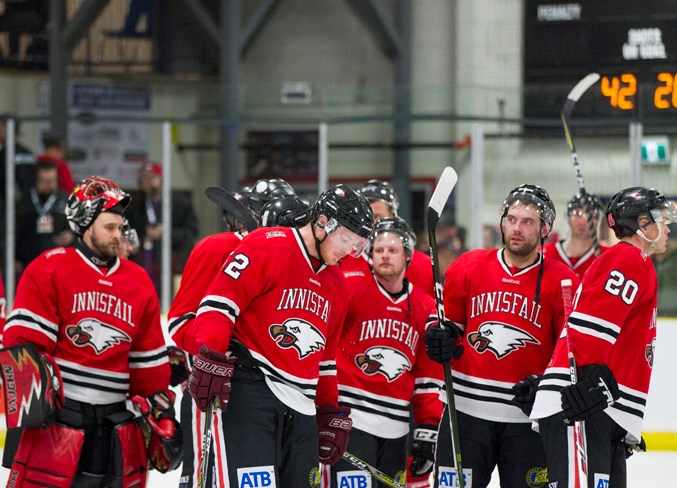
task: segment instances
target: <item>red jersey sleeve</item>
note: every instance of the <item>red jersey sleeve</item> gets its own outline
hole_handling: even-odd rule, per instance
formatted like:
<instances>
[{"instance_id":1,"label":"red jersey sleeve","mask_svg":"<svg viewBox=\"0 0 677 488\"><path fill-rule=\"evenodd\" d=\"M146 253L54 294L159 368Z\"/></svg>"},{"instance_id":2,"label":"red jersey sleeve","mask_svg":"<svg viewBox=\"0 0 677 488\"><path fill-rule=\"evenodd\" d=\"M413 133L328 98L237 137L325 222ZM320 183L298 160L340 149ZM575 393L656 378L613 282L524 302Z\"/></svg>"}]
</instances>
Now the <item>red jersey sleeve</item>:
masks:
<instances>
[{"instance_id":1,"label":"red jersey sleeve","mask_svg":"<svg viewBox=\"0 0 677 488\"><path fill-rule=\"evenodd\" d=\"M334 308L331 313L332 317L329 336L320 365L320 374L317 387L316 400L316 405L330 404L336 406L338 403L338 386L336 360L336 356L343 326L347 310L347 291L344 283L342 281L342 286L337 287L337 294Z\"/></svg>"},{"instance_id":2,"label":"red jersey sleeve","mask_svg":"<svg viewBox=\"0 0 677 488\"><path fill-rule=\"evenodd\" d=\"M31 262L24 271L18 285L13 309L3 333L3 346L7 347L28 342L35 345L40 351L53 354L58 336L59 328L59 320L57 307L58 301L58 295L54 275L54 268L47 263L44 253Z\"/></svg>"},{"instance_id":3,"label":"red jersey sleeve","mask_svg":"<svg viewBox=\"0 0 677 488\"><path fill-rule=\"evenodd\" d=\"M2 343L2 331L3 333L6 317L6 301L5 296L4 285L1 275L0 277L0 346Z\"/></svg>"},{"instance_id":4,"label":"red jersey sleeve","mask_svg":"<svg viewBox=\"0 0 677 488\"><path fill-rule=\"evenodd\" d=\"M429 358L425 348L425 341L420 341L418 345L415 364L412 371L415 378L414 392L412 402L414 421L417 424L438 424L441 418L444 406L439 397L441 389L440 387L444 382L444 371L442 365L433 361ZM426 326L426 331L429 326L437 323L436 307L433 305L430 316L427 321Z\"/></svg>"}]
</instances>

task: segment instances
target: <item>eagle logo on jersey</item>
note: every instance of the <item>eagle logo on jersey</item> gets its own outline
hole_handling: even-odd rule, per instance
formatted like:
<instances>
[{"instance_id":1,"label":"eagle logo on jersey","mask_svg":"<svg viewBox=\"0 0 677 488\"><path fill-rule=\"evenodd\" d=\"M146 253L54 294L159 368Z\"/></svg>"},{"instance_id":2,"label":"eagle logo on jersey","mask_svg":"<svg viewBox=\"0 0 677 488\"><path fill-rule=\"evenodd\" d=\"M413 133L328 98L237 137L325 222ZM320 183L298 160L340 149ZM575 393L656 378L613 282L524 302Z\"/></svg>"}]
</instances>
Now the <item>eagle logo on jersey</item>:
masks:
<instances>
[{"instance_id":1,"label":"eagle logo on jersey","mask_svg":"<svg viewBox=\"0 0 677 488\"><path fill-rule=\"evenodd\" d=\"M411 370L411 364L408 358L401 352L393 348L377 346L370 348L363 353L355 356L355 363L366 375L372 375L379 373L383 375L391 382L395 380L407 371Z\"/></svg>"},{"instance_id":2,"label":"eagle logo on jersey","mask_svg":"<svg viewBox=\"0 0 677 488\"><path fill-rule=\"evenodd\" d=\"M124 341L131 342L131 338L125 333L114 327L94 319L83 319L76 325L69 325L66 329L66 333L76 347L80 347L91 346L95 351L97 355L100 354L107 349Z\"/></svg>"},{"instance_id":3,"label":"eagle logo on jersey","mask_svg":"<svg viewBox=\"0 0 677 488\"><path fill-rule=\"evenodd\" d=\"M305 321L297 319L290 319L281 324L273 324L269 329L269 333L278 346L284 349L293 348L297 351L301 359L313 353L324 349L326 342L324 337L317 328Z\"/></svg>"},{"instance_id":4,"label":"eagle logo on jersey","mask_svg":"<svg viewBox=\"0 0 677 488\"><path fill-rule=\"evenodd\" d=\"M645 347L645 357L647 361L650 368L653 368L653 364L655 355L655 346L656 340L654 337L651 343L652 344L647 344Z\"/></svg>"},{"instance_id":5,"label":"eagle logo on jersey","mask_svg":"<svg viewBox=\"0 0 677 488\"><path fill-rule=\"evenodd\" d=\"M468 341L473 348L479 352L483 353L488 350L495 354L499 360L520 347L524 347L529 343L540 345L539 341L531 335L516 327L498 322L486 322L481 324L477 331L468 335Z\"/></svg>"}]
</instances>

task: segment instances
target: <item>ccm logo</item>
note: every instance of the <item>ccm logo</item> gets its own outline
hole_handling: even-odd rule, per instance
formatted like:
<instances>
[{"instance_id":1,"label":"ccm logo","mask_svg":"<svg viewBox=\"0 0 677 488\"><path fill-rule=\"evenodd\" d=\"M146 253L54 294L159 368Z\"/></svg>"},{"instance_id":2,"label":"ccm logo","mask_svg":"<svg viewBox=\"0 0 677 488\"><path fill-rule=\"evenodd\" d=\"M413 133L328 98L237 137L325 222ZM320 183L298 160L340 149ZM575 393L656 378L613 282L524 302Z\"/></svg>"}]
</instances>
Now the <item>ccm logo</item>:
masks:
<instances>
[{"instance_id":1,"label":"ccm logo","mask_svg":"<svg viewBox=\"0 0 677 488\"><path fill-rule=\"evenodd\" d=\"M329 426L335 428L343 430L350 430L352 426L352 419L335 418L330 421Z\"/></svg>"},{"instance_id":2,"label":"ccm logo","mask_svg":"<svg viewBox=\"0 0 677 488\"><path fill-rule=\"evenodd\" d=\"M224 377L228 377L232 376L233 372L233 368L219 365L212 363L204 361L197 357L193 357L193 363L195 368L201 371Z\"/></svg>"}]
</instances>

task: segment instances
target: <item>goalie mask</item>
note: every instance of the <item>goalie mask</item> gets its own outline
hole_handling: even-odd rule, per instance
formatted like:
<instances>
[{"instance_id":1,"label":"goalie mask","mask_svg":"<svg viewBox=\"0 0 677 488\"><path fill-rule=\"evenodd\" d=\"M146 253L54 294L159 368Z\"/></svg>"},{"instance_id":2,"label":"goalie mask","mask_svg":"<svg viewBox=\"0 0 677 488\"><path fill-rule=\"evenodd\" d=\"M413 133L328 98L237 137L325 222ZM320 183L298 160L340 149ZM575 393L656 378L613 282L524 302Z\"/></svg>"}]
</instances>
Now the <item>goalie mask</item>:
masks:
<instances>
[{"instance_id":1,"label":"goalie mask","mask_svg":"<svg viewBox=\"0 0 677 488\"><path fill-rule=\"evenodd\" d=\"M65 213L71 229L77 236L82 236L87 229L96 219L101 212L112 211L122 214L128 205L131 199L130 195L124 192L116 183L109 179L98 176L92 176L83 180L73 191L68 200Z\"/></svg>"}]
</instances>

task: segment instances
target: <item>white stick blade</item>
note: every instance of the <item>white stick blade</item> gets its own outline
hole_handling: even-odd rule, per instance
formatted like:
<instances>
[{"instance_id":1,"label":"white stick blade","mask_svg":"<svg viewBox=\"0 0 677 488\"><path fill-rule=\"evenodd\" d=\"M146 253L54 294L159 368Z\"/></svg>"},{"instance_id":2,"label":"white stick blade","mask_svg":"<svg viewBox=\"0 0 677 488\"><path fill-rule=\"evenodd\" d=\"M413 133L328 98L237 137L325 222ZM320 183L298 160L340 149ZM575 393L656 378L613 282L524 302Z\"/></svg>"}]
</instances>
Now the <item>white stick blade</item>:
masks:
<instances>
[{"instance_id":1,"label":"white stick blade","mask_svg":"<svg viewBox=\"0 0 677 488\"><path fill-rule=\"evenodd\" d=\"M439 216L442 212L451 193L458 180L458 176L452 167L445 167L431 198L429 205Z\"/></svg>"},{"instance_id":2,"label":"white stick blade","mask_svg":"<svg viewBox=\"0 0 677 488\"><path fill-rule=\"evenodd\" d=\"M581 96L595 83L600 79L600 75L597 73L589 73L586 77L579 81L575 87L571 90L567 98L574 101L578 101Z\"/></svg>"}]
</instances>

